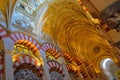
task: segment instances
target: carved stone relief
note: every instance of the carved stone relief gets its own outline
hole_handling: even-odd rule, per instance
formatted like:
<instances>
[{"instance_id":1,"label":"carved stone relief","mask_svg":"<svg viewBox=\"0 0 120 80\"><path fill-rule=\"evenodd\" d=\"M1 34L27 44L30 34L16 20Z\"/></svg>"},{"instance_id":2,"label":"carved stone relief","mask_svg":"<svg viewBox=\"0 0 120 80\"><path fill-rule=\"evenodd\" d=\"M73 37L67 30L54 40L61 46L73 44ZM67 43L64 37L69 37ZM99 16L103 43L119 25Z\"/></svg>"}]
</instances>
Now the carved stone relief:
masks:
<instances>
[{"instance_id":1,"label":"carved stone relief","mask_svg":"<svg viewBox=\"0 0 120 80\"><path fill-rule=\"evenodd\" d=\"M39 77L38 78L36 74L31 71L33 70L25 69L21 69L17 72L16 72L14 76L15 80L41 80Z\"/></svg>"}]
</instances>

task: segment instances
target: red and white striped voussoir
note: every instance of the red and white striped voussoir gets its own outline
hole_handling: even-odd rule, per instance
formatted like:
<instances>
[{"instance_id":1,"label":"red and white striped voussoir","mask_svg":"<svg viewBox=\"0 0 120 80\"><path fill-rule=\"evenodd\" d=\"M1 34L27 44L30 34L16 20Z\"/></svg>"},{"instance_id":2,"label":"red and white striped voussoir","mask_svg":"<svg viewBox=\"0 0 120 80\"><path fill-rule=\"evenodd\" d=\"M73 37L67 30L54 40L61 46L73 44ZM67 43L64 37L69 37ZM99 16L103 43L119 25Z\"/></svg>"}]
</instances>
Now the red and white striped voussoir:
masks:
<instances>
[{"instance_id":1,"label":"red and white striped voussoir","mask_svg":"<svg viewBox=\"0 0 120 80\"><path fill-rule=\"evenodd\" d=\"M40 46L36 40L29 36L22 33L14 33L10 35L10 38L14 43L18 41L19 40L27 40L34 44L39 50L40 48Z\"/></svg>"},{"instance_id":2,"label":"red and white striped voussoir","mask_svg":"<svg viewBox=\"0 0 120 80\"><path fill-rule=\"evenodd\" d=\"M75 70L71 64L67 64L66 67L68 71L73 71L71 72L77 74L77 70Z\"/></svg>"},{"instance_id":3,"label":"red and white striped voussoir","mask_svg":"<svg viewBox=\"0 0 120 80\"><path fill-rule=\"evenodd\" d=\"M3 60L1 54L0 57L0 74L4 73L3 72L3 68L2 66L3 64Z\"/></svg>"},{"instance_id":4,"label":"red and white striped voussoir","mask_svg":"<svg viewBox=\"0 0 120 80\"><path fill-rule=\"evenodd\" d=\"M62 73L63 71L63 69L61 65L59 65L61 64L55 61L48 61L47 65L48 64L47 66L49 71L51 68L55 68L61 71Z\"/></svg>"},{"instance_id":5,"label":"red and white striped voussoir","mask_svg":"<svg viewBox=\"0 0 120 80\"><path fill-rule=\"evenodd\" d=\"M5 30L1 27L0 28L0 37L3 38L9 37L8 36Z\"/></svg>"},{"instance_id":6,"label":"red and white striped voussoir","mask_svg":"<svg viewBox=\"0 0 120 80\"><path fill-rule=\"evenodd\" d=\"M55 45L54 47L52 44L48 43L43 43L42 46L42 50L46 52L48 49L52 49L56 51Z\"/></svg>"},{"instance_id":7,"label":"red and white striped voussoir","mask_svg":"<svg viewBox=\"0 0 120 80\"><path fill-rule=\"evenodd\" d=\"M20 57L16 57L19 59L15 61L14 64L14 68L15 68L24 63L33 65L34 66L38 69L40 70L42 66L42 64L39 66L36 64L40 63L33 58L29 56L18 56Z\"/></svg>"},{"instance_id":8,"label":"red and white striped voussoir","mask_svg":"<svg viewBox=\"0 0 120 80\"><path fill-rule=\"evenodd\" d=\"M73 67L69 64L66 65L67 70L71 70L72 68Z\"/></svg>"},{"instance_id":9,"label":"red and white striped voussoir","mask_svg":"<svg viewBox=\"0 0 120 80\"><path fill-rule=\"evenodd\" d=\"M42 50L46 52L49 51L49 53L51 53L57 60L61 55L57 48L51 44L47 42L45 43L43 43L42 46Z\"/></svg>"}]
</instances>

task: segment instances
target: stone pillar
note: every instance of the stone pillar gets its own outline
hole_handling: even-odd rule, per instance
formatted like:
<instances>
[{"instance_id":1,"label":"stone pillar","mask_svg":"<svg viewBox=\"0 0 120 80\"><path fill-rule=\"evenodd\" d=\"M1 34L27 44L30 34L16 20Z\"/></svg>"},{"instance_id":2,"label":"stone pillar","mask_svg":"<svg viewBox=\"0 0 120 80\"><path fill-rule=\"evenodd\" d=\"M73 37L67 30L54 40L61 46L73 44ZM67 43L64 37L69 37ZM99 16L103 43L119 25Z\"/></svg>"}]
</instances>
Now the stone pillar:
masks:
<instances>
[{"instance_id":1,"label":"stone pillar","mask_svg":"<svg viewBox=\"0 0 120 80\"><path fill-rule=\"evenodd\" d=\"M49 73L48 67L47 66L46 53L42 50L40 50L40 53L43 60L43 68L45 75L43 73L44 79L44 80L51 80ZM46 79L45 78L46 76Z\"/></svg>"},{"instance_id":2,"label":"stone pillar","mask_svg":"<svg viewBox=\"0 0 120 80\"><path fill-rule=\"evenodd\" d=\"M12 55L7 53L5 53L5 62L4 60L5 64L5 80L14 80L13 72L13 68Z\"/></svg>"},{"instance_id":3,"label":"stone pillar","mask_svg":"<svg viewBox=\"0 0 120 80\"><path fill-rule=\"evenodd\" d=\"M43 80L47 80L46 77L46 75L44 75L45 73L43 70L42 79Z\"/></svg>"},{"instance_id":4,"label":"stone pillar","mask_svg":"<svg viewBox=\"0 0 120 80\"><path fill-rule=\"evenodd\" d=\"M14 80L14 74L13 76L14 71L13 73L13 67L12 56L12 52L8 52L12 50L13 50L14 45L14 41L13 43L9 38L5 38L3 39L4 43L4 50L5 48L4 53L4 67L5 79L3 80Z\"/></svg>"},{"instance_id":5,"label":"stone pillar","mask_svg":"<svg viewBox=\"0 0 120 80\"><path fill-rule=\"evenodd\" d=\"M61 62L63 69L64 78L63 76L64 80L70 80L70 77L67 69L65 64L66 64L64 59L65 58L61 57L57 60L60 62Z\"/></svg>"}]
</instances>

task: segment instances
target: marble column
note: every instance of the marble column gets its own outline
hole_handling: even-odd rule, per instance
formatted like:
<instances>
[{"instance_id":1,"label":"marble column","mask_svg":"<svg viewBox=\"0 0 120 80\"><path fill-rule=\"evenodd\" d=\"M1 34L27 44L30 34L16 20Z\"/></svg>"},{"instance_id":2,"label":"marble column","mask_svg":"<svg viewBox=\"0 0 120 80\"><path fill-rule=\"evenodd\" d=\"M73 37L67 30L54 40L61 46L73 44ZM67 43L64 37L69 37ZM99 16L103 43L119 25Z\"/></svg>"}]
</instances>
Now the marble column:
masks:
<instances>
[{"instance_id":1,"label":"marble column","mask_svg":"<svg viewBox=\"0 0 120 80\"><path fill-rule=\"evenodd\" d=\"M51 80L49 72L47 65L46 54L43 50L40 50L40 53L42 57L43 61L43 69L45 74L43 74L44 76L44 80L50 80ZM45 78L46 76L46 79Z\"/></svg>"},{"instance_id":2,"label":"marble column","mask_svg":"<svg viewBox=\"0 0 120 80\"><path fill-rule=\"evenodd\" d=\"M12 55L7 53L5 53L5 63L4 61L5 65L5 80L14 80L13 72L14 74L13 69L13 68Z\"/></svg>"},{"instance_id":3,"label":"marble column","mask_svg":"<svg viewBox=\"0 0 120 80\"><path fill-rule=\"evenodd\" d=\"M61 62L63 69L64 78L63 76L64 80L70 80L70 77L68 71L66 67L66 63L63 57L58 58L58 61Z\"/></svg>"}]
</instances>

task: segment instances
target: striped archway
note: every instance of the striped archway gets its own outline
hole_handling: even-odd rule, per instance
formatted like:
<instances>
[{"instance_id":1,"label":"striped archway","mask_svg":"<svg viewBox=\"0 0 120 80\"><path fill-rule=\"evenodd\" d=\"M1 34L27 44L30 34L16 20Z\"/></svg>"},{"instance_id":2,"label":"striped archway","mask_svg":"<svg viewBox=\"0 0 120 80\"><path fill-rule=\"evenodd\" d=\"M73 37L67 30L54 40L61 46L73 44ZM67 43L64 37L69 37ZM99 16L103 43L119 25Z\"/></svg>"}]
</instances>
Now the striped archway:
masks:
<instances>
[{"instance_id":1,"label":"striped archway","mask_svg":"<svg viewBox=\"0 0 120 80\"><path fill-rule=\"evenodd\" d=\"M32 55L38 58L39 59L41 59L41 54L40 56L39 51L37 47L27 40L18 40L14 45L14 49L15 53L20 53L21 55L21 53ZM27 50L28 52L27 53L23 50ZM22 52L20 50L18 49L22 49ZM21 46L23 47L20 47ZM33 54L30 54L31 53Z\"/></svg>"},{"instance_id":2,"label":"striped archway","mask_svg":"<svg viewBox=\"0 0 120 80\"><path fill-rule=\"evenodd\" d=\"M60 63L54 60L51 60L47 62L47 65L49 72L53 70L55 70L64 75L63 73L63 69Z\"/></svg>"},{"instance_id":3,"label":"striped archway","mask_svg":"<svg viewBox=\"0 0 120 80\"><path fill-rule=\"evenodd\" d=\"M39 43L36 41L38 40L36 40L28 35L27 35L23 33L17 32L15 32L9 36L11 40L15 43L19 40L26 40L32 43L32 44L34 44L29 46L34 46L32 45L36 46L37 49L38 47L38 50L41 48Z\"/></svg>"},{"instance_id":4,"label":"striped archway","mask_svg":"<svg viewBox=\"0 0 120 80\"><path fill-rule=\"evenodd\" d=\"M70 62L74 61L73 57L68 54L69 53L63 52L62 53L63 57Z\"/></svg>"},{"instance_id":5,"label":"striped archway","mask_svg":"<svg viewBox=\"0 0 120 80\"><path fill-rule=\"evenodd\" d=\"M80 80L81 77L79 75L79 71L78 66L76 66L72 64L66 64L66 67L68 72L71 79L72 80Z\"/></svg>"},{"instance_id":6,"label":"striped archway","mask_svg":"<svg viewBox=\"0 0 120 80\"><path fill-rule=\"evenodd\" d=\"M55 57L55 59L58 59L61 55L61 54L57 48L51 44L47 42L45 44L44 42L41 46L42 50L45 52L47 52L51 54L51 55Z\"/></svg>"},{"instance_id":7,"label":"striped archway","mask_svg":"<svg viewBox=\"0 0 120 80\"><path fill-rule=\"evenodd\" d=\"M77 74L78 70L74 68L71 64L66 64L66 69L67 67L68 72L73 72L71 73ZM76 65L76 67L77 67L77 66Z\"/></svg>"},{"instance_id":8,"label":"striped archway","mask_svg":"<svg viewBox=\"0 0 120 80\"><path fill-rule=\"evenodd\" d=\"M12 33L10 36L9 36L13 43L13 47L15 44L19 44L24 46L31 50L34 54L37 54L37 56L41 56L40 54L40 50L41 48L40 43L29 35L23 33L17 32ZM39 57L39 58L40 58L41 57Z\"/></svg>"},{"instance_id":9,"label":"striped archway","mask_svg":"<svg viewBox=\"0 0 120 80\"><path fill-rule=\"evenodd\" d=\"M41 61L34 57L26 54L15 54L12 59L13 59L13 66L14 72L20 65L24 64L31 65L33 65L31 66L37 70L38 73L39 71L39 75L43 74L42 65L42 61Z\"/></svg>"}]
</instances>

